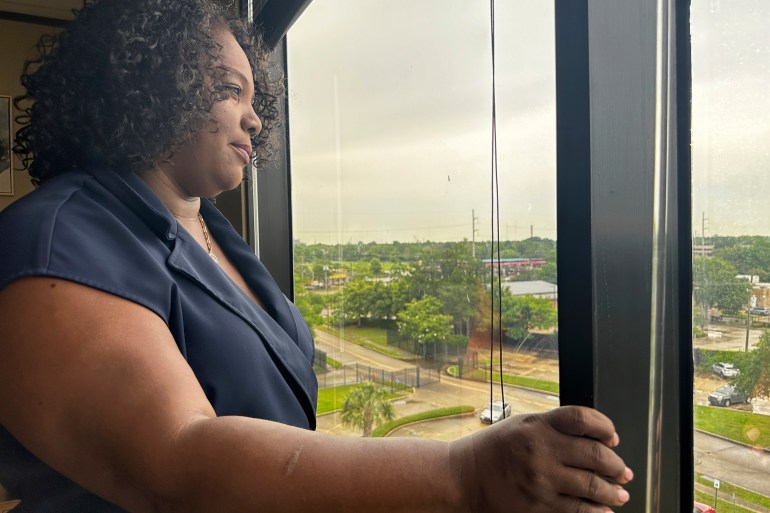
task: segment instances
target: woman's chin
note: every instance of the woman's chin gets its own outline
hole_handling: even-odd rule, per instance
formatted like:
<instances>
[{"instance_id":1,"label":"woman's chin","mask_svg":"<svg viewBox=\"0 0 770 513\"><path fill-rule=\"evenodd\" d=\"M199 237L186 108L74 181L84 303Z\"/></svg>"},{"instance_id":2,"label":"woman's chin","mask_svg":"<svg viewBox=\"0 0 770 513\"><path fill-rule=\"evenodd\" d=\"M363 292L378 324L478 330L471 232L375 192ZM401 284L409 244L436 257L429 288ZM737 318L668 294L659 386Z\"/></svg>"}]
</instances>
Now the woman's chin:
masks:
<instances>
[{"instance_id":1,"label":"woman's chin","mask_svg":"<svg viewBox=\"0 0 770 513\"><path fill-rule=\"evenodd\" d=\"M219 177L220 178L217 183L219 189L218 193L229 191L234 189L238 187L242 182L244 177L244 173L242 169L235 173L235 172Z\"/></svg>"}]
</instances>

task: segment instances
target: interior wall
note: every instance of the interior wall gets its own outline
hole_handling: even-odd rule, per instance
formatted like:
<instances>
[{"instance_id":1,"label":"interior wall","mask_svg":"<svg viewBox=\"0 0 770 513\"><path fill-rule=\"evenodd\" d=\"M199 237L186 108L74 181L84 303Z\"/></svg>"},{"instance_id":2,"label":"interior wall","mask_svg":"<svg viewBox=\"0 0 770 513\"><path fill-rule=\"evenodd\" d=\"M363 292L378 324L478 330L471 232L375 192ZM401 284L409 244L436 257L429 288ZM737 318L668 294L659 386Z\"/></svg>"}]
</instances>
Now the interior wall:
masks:
<instances>
[{"instance_id":1,"label":"interior wall","mask_svg":"<svg viewBox=\"0 0 770 513\"><path fill-rule=\"evenodd\" d=\"M35 55L35 46L40 37L45 34L53 34L60 30L54 27L4 20L0 20L0 60L3 64L0 68L0 95L4 95L14 97L24 92L20 82L20 77L25 60ZM13 196L0 195L0 210L4 209L13 202L33 190L28 173L18 169L18 161L14 159L13 181L14 187L14 192ZM12 120L12 130L14 133L18 126ZM12 107L13 117L17 114Z\"/></svg>"}]
</instances>

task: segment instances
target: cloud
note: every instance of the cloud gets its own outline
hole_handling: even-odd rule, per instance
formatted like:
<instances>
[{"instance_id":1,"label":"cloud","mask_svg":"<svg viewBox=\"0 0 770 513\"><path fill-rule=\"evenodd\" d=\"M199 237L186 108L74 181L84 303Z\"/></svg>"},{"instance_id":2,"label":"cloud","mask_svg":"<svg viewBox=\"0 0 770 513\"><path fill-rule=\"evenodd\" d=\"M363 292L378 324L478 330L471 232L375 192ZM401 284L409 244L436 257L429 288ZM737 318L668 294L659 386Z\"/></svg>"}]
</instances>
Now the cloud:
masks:
<instances>
[{"instance_id":1,"label":"cloud","mask_svg":"<svg viewBox=\"0 0 770 513\"><path fill-rule=\"evenodd\" d=\"M459 0L368 2L363 1L313 2L289 34L289 69L295 237L304 240L460 240L471 237L472 209L485 225L491 221L491 96L492 76L488 3ZM555 101L553 39L553 6L533 0L500 8L496 18L498 127L501 226L522 226L522 236L529 236L529 224L537 224L542 236L555 237Z\"/></svg>"},{"instance_id":2,"label":"cloud","mask_svg":"<svg viewBox=\"0 0 770 513\"><path fill-rule=\"evenodd\" d=\"M490 223L491 62L488 2L461 0L396 0L382 1L339 0L312 3L289 34L289 70L295 230L299 238L381 240L443 239L456 241L470 236L471 209ZM696 229L700 230L700 211L708 213L710 234L770 233L763 216L770 193L770 151L770 39L765 35L770 6L765 0L696 0L692 1L693 80L693 205ZM501 226L515 226L518 237L529 236L529 225L545 236L555 236L555 96L552 1L497 1L496 45Z\"/></svg>"}]
</instances>

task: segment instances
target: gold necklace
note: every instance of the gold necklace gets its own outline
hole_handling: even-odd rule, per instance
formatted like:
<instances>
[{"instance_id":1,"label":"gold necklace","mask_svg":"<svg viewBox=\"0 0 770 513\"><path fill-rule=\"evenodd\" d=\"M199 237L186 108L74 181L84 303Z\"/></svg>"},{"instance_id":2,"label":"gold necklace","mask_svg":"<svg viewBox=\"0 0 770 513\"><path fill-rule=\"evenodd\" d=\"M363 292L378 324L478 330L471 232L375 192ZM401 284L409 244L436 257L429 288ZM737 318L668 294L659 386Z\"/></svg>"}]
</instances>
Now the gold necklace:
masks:
<instances>
[{"instance_id":1,"label":"gold necklace","mask_svg":"<svg viewBox=\"0 0 770 513\"><path fill-rule=\"evenodd\" d=\"M219 264L218 259L212 250L212 246L208 232L207 226L200 212L198 214L198 218L201 225L207 249L209 255L215 263Z\"/></svg>"}]
</instances>

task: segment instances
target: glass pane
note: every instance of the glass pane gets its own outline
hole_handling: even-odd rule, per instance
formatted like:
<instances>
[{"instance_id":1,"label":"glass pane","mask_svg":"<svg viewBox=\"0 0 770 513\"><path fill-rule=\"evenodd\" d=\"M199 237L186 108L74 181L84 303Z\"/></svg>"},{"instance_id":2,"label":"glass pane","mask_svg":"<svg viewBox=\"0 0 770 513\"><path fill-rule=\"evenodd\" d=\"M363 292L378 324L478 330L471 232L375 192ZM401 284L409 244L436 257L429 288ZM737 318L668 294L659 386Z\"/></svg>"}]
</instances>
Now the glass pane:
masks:
<instances>
[{"instance_id":1,"label":"glass pane","mask_svg":"<svg viewBox=\"0 0 770 513\"><path fill-rule=\"evenodd\" d=\"M770 504L770 414L770 331L770 226L767 215L770 186L766 172L770 167L770 42L765 25L770 17L770 4L762 0L723 1L715 0L693 0L691 10L693 93L692 141L693 145L693 266L694 281L693 338L695 370L694 410L695 499L722 512L766 511Z\"/></svg>"},{"instance_id":2,"label":"glass pane","mask_svg":"<svg viewBox=\"0 0 770 513\"><path fill-rule=\"evenodd\" d=\"M433 420L399 427L390 436L421 436L450 440L479 429L505 414L546 410L558 406L557 302L555 220L555 108L553 4L539 0L497 2L496 59L498 92L499 246L493 248L491 178L491 53L488 3L463 0L384 1L314 0L288 35L288 47L296 301L314 329L319 358L316 366L320 388L318 430L357 437L366 431L353 413L349 425L340 409L347 396L350 411L361 411L363 400L375 393L361 384L372 381L390 399L395 420L421 415ZM502 359L499 350L499 329L491 329L491 303L503 305ZM491 401L501 401L501 363L506 407L483 411ZM490 395L490 377L497 383ZM465 416L444 416L463 411Z\"/></svg>"}]
</instances>

